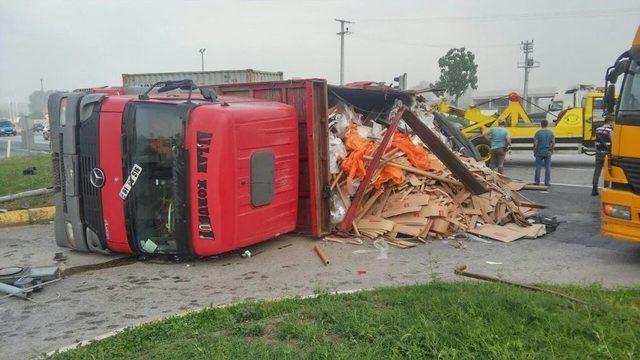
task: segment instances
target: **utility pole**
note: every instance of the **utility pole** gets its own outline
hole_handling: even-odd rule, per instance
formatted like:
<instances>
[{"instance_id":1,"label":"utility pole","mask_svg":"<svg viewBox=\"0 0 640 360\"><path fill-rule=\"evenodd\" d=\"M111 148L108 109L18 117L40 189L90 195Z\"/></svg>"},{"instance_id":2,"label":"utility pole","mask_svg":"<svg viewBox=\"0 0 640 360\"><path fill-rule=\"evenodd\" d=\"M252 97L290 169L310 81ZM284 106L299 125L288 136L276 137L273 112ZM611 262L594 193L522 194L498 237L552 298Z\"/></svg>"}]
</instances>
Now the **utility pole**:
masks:
<instances>
[{"instance_id":1,"label":"utility pole","mask_svg":"<svg viewBox=\"0 0 640 360\"><path fill-rule=\"evenodd\" d=\"M341 41L340 64L340 85L344 85L344 36L347 35L352 34L347 27L346 29L344 24L353 24L353 22L347 20L341 19L334 19L335 21L340 22L340 32L336 35L340 35Z\"/></svg>"},{"instance_id":2,"label":"utility pole","mask_svg":"<svg viewBox=\"0 0 640 360\"><path fill-rule=\"evenodd\" d=\"M204 53L206 50L206 48L200 48L199 51L201 55L201 72L204 72Z\"/></svg>"},{"instance_id":3,"label":"utility pole","mask_svg":"<svg viewBox=\"0 0 640 360\"><path fill-rule=\"evenodd\" d=\"M43 100L42 103L43 107L42 112L42 116L44 117L47 111L47 101L48 99L44 92L43 80L45 79L41 78L40 77L41 89L41 95Z\"/></svg>"},{"instance_id":4,"label":"utility pole","mask_svg":"<svg viewBox=\"0 0 640 360\"><path fill-rule=\"evenodd\" d=\"M521 43L520 49L523 51L524 57L524 63L518 64L518 68L524 68L524 77L523 98L526 104L526 111L530 113L531 109L528 97L529 73L532 68L539 68L539 62L535 61L532 56L534 40L520 42Z\"/></svg>"}]
</instances>

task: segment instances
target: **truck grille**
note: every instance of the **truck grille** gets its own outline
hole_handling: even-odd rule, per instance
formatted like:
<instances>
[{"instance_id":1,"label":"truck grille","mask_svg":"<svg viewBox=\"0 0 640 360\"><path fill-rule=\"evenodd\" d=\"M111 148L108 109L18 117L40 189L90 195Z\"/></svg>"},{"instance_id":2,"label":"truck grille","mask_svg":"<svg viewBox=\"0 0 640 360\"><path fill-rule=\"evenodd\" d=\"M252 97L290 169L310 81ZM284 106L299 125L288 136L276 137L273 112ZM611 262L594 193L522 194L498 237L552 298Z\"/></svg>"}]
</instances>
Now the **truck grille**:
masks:
<instances>
[{"instance_id":1,"label":"truck grille","mask_svg":"<svg viewBox=\"0 0 640 360\"><path fill-rule=\"evenodd\" d=\"M94 112L89 119L81 123L79 131L79 172L78 176L79 180L83 219L87 227L97 234L100 241L104 243L105 239L105 234L103 222L102 211L101 196L100 189L93 186L90 181L90 174L93 168L99 168L99 151L98 144L99 134L98 125L99 119L98 112Z\"/></svg>"},{"instance_id":2,"label":"truck grille","mask_svg":"<svg viewBox=\"0 0 640 360\"><path fill-rule=\"evenodd\" d=\"M640 159L636 158L616 158L614 162L612 161L615 165L622 168L628 181L630 186L635 194L640 194Z\"/></svg>"}]
</instances>

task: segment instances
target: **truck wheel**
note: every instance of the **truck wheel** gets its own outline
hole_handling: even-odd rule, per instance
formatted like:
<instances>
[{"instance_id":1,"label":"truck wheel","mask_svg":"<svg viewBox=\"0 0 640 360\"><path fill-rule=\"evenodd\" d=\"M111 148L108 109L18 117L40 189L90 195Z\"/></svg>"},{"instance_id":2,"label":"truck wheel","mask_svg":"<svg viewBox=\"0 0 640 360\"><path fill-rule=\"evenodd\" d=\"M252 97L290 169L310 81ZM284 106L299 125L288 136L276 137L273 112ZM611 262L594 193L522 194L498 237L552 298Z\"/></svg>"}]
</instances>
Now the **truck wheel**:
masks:
<instances>
[{"instance_id":1,"label":"truck wheel","mask_svg":"<svg viewBox=\"0 0 640 360\"><path fill-rule=\"evenodd\" d=\"M486 139L483 135L478 135L470 139L471 142L477 151L480 155L480 160L488 163L490 159L491 155L491 145L490 141Z\"/></svg>"}]
</instances>

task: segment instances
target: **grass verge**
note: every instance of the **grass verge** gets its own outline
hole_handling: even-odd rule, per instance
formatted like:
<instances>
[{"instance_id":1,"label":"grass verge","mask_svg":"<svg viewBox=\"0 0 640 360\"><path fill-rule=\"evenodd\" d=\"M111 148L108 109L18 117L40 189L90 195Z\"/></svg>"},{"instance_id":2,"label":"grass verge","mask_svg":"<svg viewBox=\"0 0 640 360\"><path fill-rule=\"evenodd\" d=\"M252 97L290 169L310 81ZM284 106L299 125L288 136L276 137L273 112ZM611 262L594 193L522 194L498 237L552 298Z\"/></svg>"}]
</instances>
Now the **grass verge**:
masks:
<instances>
[{"instance_id":1,"label":"grass verge","mask_svg":"<svg viewBox=\"0 0 640 360\"><path fill-rule=\"evenodd\" d=\"M247 303L220 309L208 309L181 317L174 317L127 330L114 336L71 351L54 355L53 359L241 359L264 358L274 359L323 358L340 359L435 358L491 359L534 358L603 358L632 359L640 358L640 289L605 290L599 287L567 287L555 288L589 302L587 306L574 304L547 294L532 292L504 285L472 282L448 283L437 282L432 284L389 288L346 295L323 295L313 299L295 299L270 302Z\"/></svg>"},{"instance_id":2,"label":"grass verge","mask_svg":"<svg viewBox=\"0 0 640 360\"><path fill-rule=\"evenodd\" d=\"M51 157L47 154L38 154L34 155L19 155L8 158L0 159L0 196L31 190L53 186L51 167ZM52 193L43 195L0 203L0 208L11 210L27 207L35 207L50 206L54 205L54 198ZM23 169L36 166L35 175L23 175Z\"/></svg>"}]
</instances>

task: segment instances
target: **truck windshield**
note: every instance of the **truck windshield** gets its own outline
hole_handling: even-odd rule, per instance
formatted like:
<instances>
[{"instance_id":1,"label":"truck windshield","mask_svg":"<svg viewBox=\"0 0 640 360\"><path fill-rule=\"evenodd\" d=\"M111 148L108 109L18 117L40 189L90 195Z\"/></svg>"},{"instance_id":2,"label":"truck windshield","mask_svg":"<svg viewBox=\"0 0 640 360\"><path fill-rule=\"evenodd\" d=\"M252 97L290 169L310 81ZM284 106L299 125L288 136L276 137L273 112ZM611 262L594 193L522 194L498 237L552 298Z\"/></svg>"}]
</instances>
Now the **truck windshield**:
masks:
<instances>
[{"instance_id":1,"label":"truck windshield","mask_svg":"<svg viewBox=\"0 0 640 360\"><path fill-rule=\"evenodd\" d=\"M630 66L625 79L622 90L619 107L619 119L627 124L640 125L640 64L634 60Z\"/></svg>"},{"instance_id":2,"label":"truck windshield","mask_svg":"<svg viewBox=\"0 0 640 360\"><path fill-rule=\"evenodd\" d=\"M563 101L553 101L549 106L549 111L559 111L563 110Z\"/></svg>"},{"instance_id":3,"label":"truck windshield","mask_svg":"<svg viewBox=\"0 0 640 360\"><path fill-rule=\"evenodd\" d=\"M173 148L177 141L181 142L184 135L183 125L179 118L176 105L157 103L136 103L135 108L135 113L125 126L127 130L125 134L128 147L125 168L132 174L136 164L141 170L126 199L130 225L132 229L130 236L136 241L140 251L150 253L175 253L177 248L173 215L176 206L174 202L173 169L175 165Z\"/></svg>"}]
</instances>

